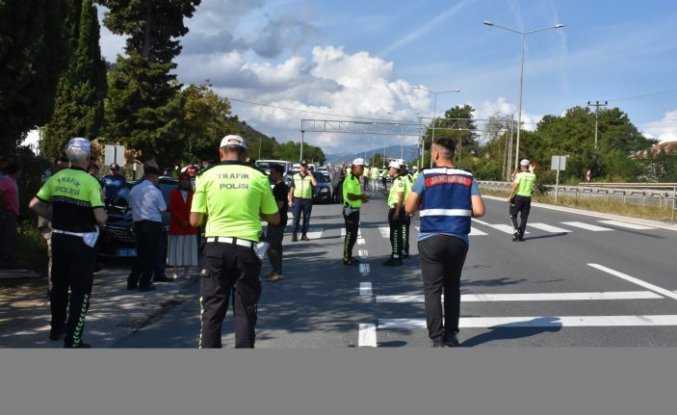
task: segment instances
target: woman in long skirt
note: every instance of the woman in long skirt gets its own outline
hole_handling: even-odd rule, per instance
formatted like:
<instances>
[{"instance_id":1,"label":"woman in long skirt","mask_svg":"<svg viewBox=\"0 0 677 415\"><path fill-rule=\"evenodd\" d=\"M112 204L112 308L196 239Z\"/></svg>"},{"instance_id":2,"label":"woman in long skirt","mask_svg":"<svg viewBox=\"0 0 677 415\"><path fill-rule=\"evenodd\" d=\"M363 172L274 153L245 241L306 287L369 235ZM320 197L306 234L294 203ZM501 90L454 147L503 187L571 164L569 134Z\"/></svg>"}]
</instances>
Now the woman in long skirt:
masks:
<instances>
[{"instance_id":1,"label":"woman in long skirt","mask_svg":"<svg viewBox=\"0 0 677 415\"><path fill-rule=\"evenodd\" d=\"M179 177L179 186L170 192L169 198L168 209L171 217L169 226L168 249L167 251L168 255L167 264L172 267L172 277L176 280L179 276L179 267L184 267L184 276L190 277L190 267L198 267L197 238L197 229L190 226L189 221L189 215L193 194L189 174L185 173L181 173Z\"/></svg>"}]
</instances>

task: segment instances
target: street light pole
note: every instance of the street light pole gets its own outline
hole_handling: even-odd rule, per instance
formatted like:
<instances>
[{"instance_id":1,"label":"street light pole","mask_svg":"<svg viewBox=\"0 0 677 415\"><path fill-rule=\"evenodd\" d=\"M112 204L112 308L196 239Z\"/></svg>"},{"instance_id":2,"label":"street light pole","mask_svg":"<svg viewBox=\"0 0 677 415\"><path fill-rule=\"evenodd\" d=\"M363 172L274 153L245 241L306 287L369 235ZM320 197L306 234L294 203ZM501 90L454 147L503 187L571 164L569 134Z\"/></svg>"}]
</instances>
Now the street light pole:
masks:
<instances>
[{"instance_id":1,"label":"street light pole","mask_svg":"<svg viewBox=\"0 0 677 415\"><path fill-rule=\"evenodd\" d=\"M520 82L519 104L518 109L518 123L515 154L515 170L518 170L519 160L520 137L521 127L522 106L523 96L524 61L525 41L526 35L551 29L556 29L563 28L565 24L557 24L543 28L527 32L520 31L504 26L500 25L486 19L483 23L488 26L494 26L521 35L521 59Z\"/></svg>"},{"instance_id":2,"label":"street light pole","mask_svg":"<svg viewBox=\"0 0 677 415\"><path fill-rule=\"evenodd\" d=\"M462 91L459 89L454 89L442 91L433 91L429 89L419 86L413 88L424 90L433 94L434 96L434 107L432 123L432 129L431 148L432 150L432 144L435 140L436 121L436 117L437 95L439 94L455 92L453 93L459 93ZM430 167L432 167L432 155L431 153L430 163ZM423 164L423 154L421 160L421 164ZM425 142L422 143L425 144Z\"/></svg>"},{"instance_id":3,"label":"street light pole","mask_svg":"<svg viewBox=\"0 0 677 415\"><path fill-rule=\"evenodd\" d=\"M300 154L299 161L300 163L303 159L303 153L304 139L304 135L305 131L303 130L301 130L302 135L301 139L300 150Z\"/></svg>"}]
</instances>

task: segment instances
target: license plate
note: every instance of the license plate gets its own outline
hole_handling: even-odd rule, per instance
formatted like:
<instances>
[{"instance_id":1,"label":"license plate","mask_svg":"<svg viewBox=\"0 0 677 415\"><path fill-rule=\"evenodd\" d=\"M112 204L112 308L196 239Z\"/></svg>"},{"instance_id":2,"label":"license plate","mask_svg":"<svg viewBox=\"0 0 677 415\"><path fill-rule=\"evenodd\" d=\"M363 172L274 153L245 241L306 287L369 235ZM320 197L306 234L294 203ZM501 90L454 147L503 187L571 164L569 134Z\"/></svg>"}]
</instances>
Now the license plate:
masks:
<instances>
[{"instance_id":1,"label":"license plate","mask_svg":"<svg viewBox=\"0 0 677 415\"><path fill-rule=\"evenodd\" d=\"M117 256L124 257L134 257L137 255L136 250L135 248L118 248L116 252L117 252Z\"/></svg>"}]
</instances>

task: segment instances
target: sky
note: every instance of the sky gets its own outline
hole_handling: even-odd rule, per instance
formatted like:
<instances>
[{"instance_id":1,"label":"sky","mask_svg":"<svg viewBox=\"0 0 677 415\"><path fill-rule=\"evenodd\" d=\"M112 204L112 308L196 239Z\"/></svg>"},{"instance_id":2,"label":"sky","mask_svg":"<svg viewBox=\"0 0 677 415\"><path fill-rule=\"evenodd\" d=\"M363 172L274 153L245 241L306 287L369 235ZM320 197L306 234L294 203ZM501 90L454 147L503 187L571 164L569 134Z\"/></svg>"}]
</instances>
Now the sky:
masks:
<instances>
[{"instance_id":1,"label":"sky","mask_svg":"<svg viewBox=\"0 0 677 415\"><path fill-rule=\"evenodd\" d=\"M186 21L190 31L182 40L183 51L176 61L178 78L183 84L210 82L217 93L231 101L233 113L256 129L281 141L300 140L301 119L342 120L426 121L456 105L472 105L475 119L484 119L496 113L519 116L521 34L482 24L486 19L521 33L562 24L566 26L525 35L522 119L526 129L533 129L544 115L562 115L568 108L594 101L608 101L608 108L619 107L647 137L662 140L677 140L677 40L676 31L677 3L672 0L360 0L203 0L192 19ZM326 153L343 151L347 146L357 151L380 146L384 137L306 132L304 141L321 146ZM115 61L117 54L124 53L124 40L102 27L101 50L108 61ZM415 143L416 137L387 137L392 144Z\"/></svg>"}]
</instances>

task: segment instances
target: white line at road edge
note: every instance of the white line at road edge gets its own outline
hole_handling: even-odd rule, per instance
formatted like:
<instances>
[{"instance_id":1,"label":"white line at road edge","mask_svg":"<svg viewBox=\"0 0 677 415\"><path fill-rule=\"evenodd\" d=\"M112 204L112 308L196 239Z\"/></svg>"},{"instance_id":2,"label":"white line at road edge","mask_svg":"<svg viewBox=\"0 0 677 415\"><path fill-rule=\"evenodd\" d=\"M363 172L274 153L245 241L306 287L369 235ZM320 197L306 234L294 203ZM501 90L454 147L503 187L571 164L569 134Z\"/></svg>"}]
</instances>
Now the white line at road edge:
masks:
<instances>
[{"instance_id":1,"label":"white line at road edge","mask_svg":"<svg viewBox=\"0 0 677 415\"><path fill-rule=\"evenodd\" d=\"M358 343L358 347L377 347L376 325L372 323L360 323L359 326Z\"/></svg>"},{"instance_id":2,"label":"white line at road edge","mask_svg":"<svg viewBox=\"0 0 677 415\"><path fill-rule=\"evenodd\" d=\"M677 294L673 292L636 278L612 269L598 264L589 263L588 265L592 267L615 276L648 289L664 296L677 300Z\"/></svg>"},{"instance_id":3,"label":"white line at road edge","mask_svg":"<svg viewBox=\"0 0 677 415\"><path fill-rule=\"evenodd\" d=\"M585 292L563 293L523 293L501 294L463 294L461 297L461 302L492 302L557 301L615 300L652 299L661 299L665 297L650 291L620 291L618 292ZM403 295L388 295L376 296L375 303L424 303L424 296L420 294L405 294Z\"/></svg>"},{"instance_id":4,"label":"white line at road edge","mask_svg":"<svg viewBox=\"0 0 677 415\"><path fill-rule=\"evenodd\" d=\"M546 327L606 327L639 326L677 326L677 315L617 315L615 316L542 316L461 318L459 322L459 328L523 328ZM379 319L378 324L378 329L401 329L405 330L418 329L423 329L427 328L425 319Z\"/></svg>"}]
</instances>

